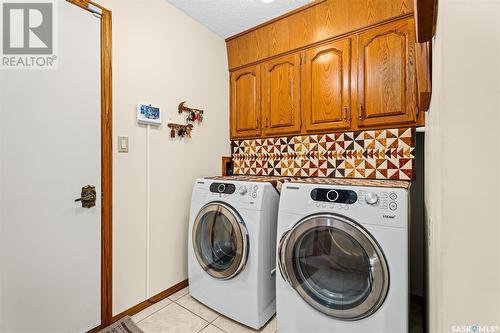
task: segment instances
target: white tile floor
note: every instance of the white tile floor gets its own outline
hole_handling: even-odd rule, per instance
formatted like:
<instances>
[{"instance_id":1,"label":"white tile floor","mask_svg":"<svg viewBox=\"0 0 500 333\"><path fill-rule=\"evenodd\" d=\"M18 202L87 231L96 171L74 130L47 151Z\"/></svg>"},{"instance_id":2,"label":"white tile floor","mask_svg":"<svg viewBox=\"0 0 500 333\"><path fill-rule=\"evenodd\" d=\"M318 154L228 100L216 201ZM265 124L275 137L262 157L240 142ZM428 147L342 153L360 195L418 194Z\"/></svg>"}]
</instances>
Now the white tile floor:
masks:
<instances>
[{"instance_id":1,"label":"white tile floor","mask_svg":"<svg viewBox=\"0 0 500 333\"><path fill-rule=\"evenodd\" d=\"M236 322L223 316L200 303L189 295L188 287L178 292L135 315L132 318L145 333L169 333L171 332L180 333L254 333L258 332L265 333L276 333L276 318L274 317L261 329L257 331Z\"/></svg>"}]
</instances>

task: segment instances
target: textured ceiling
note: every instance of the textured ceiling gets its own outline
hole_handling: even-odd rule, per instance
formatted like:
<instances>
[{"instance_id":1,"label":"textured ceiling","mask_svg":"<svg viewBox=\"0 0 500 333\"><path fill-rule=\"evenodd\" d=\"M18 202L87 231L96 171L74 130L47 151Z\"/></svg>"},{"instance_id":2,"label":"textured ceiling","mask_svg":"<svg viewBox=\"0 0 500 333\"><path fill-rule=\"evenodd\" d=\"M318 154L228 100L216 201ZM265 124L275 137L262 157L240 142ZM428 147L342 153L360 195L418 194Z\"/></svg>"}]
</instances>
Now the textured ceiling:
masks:
<instances>
[{"instance_id":1,"label":"textured ceiling","mask_svg":"<svg viewBox=\"0 0 500 333\"><path fill-rule=\"evenodd\" d=\"M271 2L265 2L261 0L166 0L171 4L183 11L194 19L207 27L221 37L226 38L262 23L313 1L314 0L275 0Z\"/></svg>"}]
</instances>

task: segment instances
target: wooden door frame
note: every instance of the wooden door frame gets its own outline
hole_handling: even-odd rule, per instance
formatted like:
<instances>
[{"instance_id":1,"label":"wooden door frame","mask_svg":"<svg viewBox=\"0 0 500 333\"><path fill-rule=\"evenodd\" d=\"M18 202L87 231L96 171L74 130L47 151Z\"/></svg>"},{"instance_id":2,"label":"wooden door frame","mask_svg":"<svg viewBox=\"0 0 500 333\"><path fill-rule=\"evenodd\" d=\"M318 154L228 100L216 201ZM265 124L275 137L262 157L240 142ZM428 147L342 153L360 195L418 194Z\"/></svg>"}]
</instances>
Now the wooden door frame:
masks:
<instances>
[{"instance_id":1,"label":"wooden door frame","mask_svg":"<svg viewBox=\"0 0 500 333\"><path fill-rule=\"evenodd\" d=\"M100 16L101 64L101 323L100 327L102 328L111 324L112 318L112 15L111 11L91 1L85 0L65 0L92 13L93 13L92 7L100 9L102 12Z\"/></svg>"}]
</instances>

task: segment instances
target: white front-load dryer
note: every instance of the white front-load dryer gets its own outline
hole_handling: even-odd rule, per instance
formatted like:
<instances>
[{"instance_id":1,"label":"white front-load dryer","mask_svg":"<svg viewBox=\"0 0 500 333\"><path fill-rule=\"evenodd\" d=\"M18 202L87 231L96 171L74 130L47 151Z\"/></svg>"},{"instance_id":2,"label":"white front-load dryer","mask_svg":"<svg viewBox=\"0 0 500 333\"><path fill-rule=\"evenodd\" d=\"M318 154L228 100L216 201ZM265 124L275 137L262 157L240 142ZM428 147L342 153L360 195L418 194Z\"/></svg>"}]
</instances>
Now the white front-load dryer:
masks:
<instances>
[{"instance_id":1,"label":"white front-load dryer","mask_svg":"<svg viewBox=\"0 0 500 333\"><path fill-rule=\"evenodd\" d=\"M257 329L263 326L275 313L275 275L276 227L279 198L279 194L272 184L265 182L236 181L232 179L197 179L194 184L190 214L188 237L188 266L189 288L191 296L209 307L230 318L243 324Z\"/></svg>"},{"instance_id":2,"label":"white front-load dryer","mask_svg":"<svg viewBox=\"0 0 500 333\"><path fill-rule=\"evenodd\" d=\"M409 207L407 183L400 182L401 188L385 187L383 182L369 181L382 187L302 183L286 183L282 189L279 211L277 237L278 241L277 260L280 273L277 274L277 325L279 333L363 333L408 333L408 217Z\"/></svg>"}]
</instances>

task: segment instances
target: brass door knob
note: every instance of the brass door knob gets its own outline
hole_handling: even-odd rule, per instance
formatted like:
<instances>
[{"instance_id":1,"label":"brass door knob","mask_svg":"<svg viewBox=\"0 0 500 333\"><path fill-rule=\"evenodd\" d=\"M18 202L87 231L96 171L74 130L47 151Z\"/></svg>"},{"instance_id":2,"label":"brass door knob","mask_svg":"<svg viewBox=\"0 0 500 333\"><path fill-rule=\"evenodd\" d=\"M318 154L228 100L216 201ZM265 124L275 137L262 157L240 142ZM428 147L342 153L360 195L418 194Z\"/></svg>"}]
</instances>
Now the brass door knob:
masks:
<instances>
[{"instance_id":1,"label":"brass door knob","mask_svg":"<svg viewBox=\"0 0 500 333\"><path fill-rule=\"evenodd\" d=\"M82 188L81 193L81 197L76 199L75 198L75 202L81 202L83 208L90 208L94 206L95 206L96 200L96 193L95 186L88 185L83 187Z\"/></svg>"}]
</instances>

